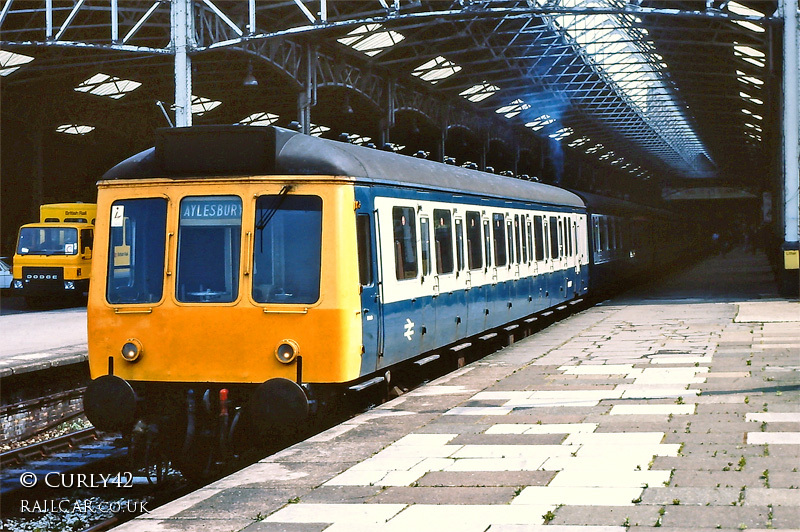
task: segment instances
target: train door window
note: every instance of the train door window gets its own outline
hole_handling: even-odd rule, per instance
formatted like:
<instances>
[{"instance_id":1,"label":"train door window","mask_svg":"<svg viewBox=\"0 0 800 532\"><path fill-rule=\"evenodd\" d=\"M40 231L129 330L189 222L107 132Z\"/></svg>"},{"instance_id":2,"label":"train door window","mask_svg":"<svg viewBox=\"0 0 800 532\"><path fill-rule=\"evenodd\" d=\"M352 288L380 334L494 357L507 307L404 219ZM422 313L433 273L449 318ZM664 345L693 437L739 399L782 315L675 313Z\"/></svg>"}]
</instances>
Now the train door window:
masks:
<instances>
[{"instance_id":1,"label":"train door window","mask_svg":"<svg viewBox=\"0 0 800 532\"><path fill-rule=\"evenodd\" d=\"M416 227L414 209L410 207L393 207L393 213L392 215L393 223L396 275L398 280L412 279L417 277Z\"/></svg>"},{"instance_id":2,"label":"train door window","mask_svg":"<svg viewBox=\"0 0 800 532\"><path fill-rule=\"evenodd\" d=\"M161 300L163 289L166 230L167 200L163 198L149 198L147 199L132 199L115 201L111 208L106 298L110 304L154 303Z\"/></svg>"},{"instance_id":3,"label":"train door window","mask_svg":"<svg viewBox=\"0 0 800 532\"><path fill-rule=\"evenodd\" d=\"M238 295L240 245L241 235L242 203L240 197L230 196L198 196L184 198L180 205L177 260L176 297L181 302L202 302L217 303L234 301Z\"/></svg>"},{"instance_id":4,"label":"train door window","mask_svg":"<svg viewBox=\"0 0 800 532\"><path fill-rule=\"evenodd\" d=\"M455 219L456 252L457 264L457 270L459 271L463 270L465 265L464 256L464 238L463 223L461 219Z\"/></svg>"},{"instance_id":5,"label":"train door window","mask_svg":"<svg viewBox=\"0 0 800 532\"><path fill-rule=\"evenodd\" d=\"M483 221L484 245L484 255L486 259L486 264L487 268L492 266L492 251L490 231L490 223L487 219Z\"/></svg>"},{"instance_id":6,"label":"train door window","mask_svg":"<svg viewBox=\"0 0 800 532\"><path fill-rule=\"evenodd\" d=\"M322 232L322 200L319 196L305 195L289 195L283 194L259 196L256 203L255 230L253 257L253 299L260 303L315 303L319 298L320 289ZM369 239L368 232L365 238Z\"/></svg>"},{"instance_id":7,"label":"train door window","mask_svg":"<svg viewBox=\"0 0 800 532\"><path fill-rule=\"evenodd\" d=\"M600 244L600 231L599 218L596 216L592 216L592 226L593 234L594 252L600 252L602 248Z\"/></svg>"},{"instance_id":8,"label":"train door window","mask_svg":"<svg viewBox=\"0 0 800 532\"><path fill-rule=\"evenodd\" d=\"M422 275L428 275L432 272L431 260L430 229L430 223L428 217L420 217L420 228L421 250L421 257Z\"/></svg>"},{"instance_id":9,"label":"train door window","mask_svg":"<svg viewBox=\"0 0 800 532\"><path fill-rule=\"evenodd\" d=\"M551 258L555 260L559 258L559 225L558 218L552 215L549 220L550 246L550 252Z\"/></svg>"},{"instance_id":10,"label":"train door window","mask_svg":"<svg viewBox=\"0 0 800 532\"><path fill-rule=\"evenodd\" d=\"M544 230L543 223L543 216L534 216L534 234L535 256L535 260L540 261L545 260Z\"/></svg>"},{"instance_id":11,"label":"train door window","mask_svg":"<svg viewBox=\"0 0 800 532\"><path fill-rule=\"evenodd\" d=\"M516 264L522 263L521 244L522 239L521 234L522 229L520 225L519 215L514 215L514 226L515 248L515 252Z\"/></svg>"},{"instance_id":12,"label":"train door window","mask_svg":"<svg viewBox=\"0 0 800 532\"><path fill-rule=\"evenodd\" d=\"M599 230L600 236L599 240L600 244L600 251L605 251L609 249L607 244L608 240L607 221L605 217L601 216L599 222Z\"/></svg>"},{"instance_id":13,"label":"train door window","mask_svg":"<svg viewBox=\"0 0 800 532\"><path fill-rule=\"evenodd\" d=\"M532 224L528 216L526 225L527 227L527 238L528 246L529 257L528 255L529 262L533 260L534 253L533 232L532 228Z\"/></svg>"},{"instance_id":14,"label":"train door window","mask_svg":"<svg viewBox=\"0 0 800 532\"><path fill-rule=\"evenodd\" d=\"M506 235L507 239L508 259L509 265L514 262L514 255L513 232L513 226L512 221L510 215L506 223L507 229Z\"/></svg>"},{"instance_id":15,"label":"train door window","mask_svg":"<svg viewBox=\"0 0 800 532\"><path fill-rule=\"evenodd\" d=\"M468 268L472 270L483 268L481 249L481 232L480 213L476 211L467 211L466 216L467 232L467 246Z\"/></svg>"},{"instance_id":16,"label":"train door window","mask_svg":"<svg viewBox=\"0 0 800 532\"><path fill-rule=\"evenodd\" d=\"M359 281L362 286L372 285L373 281L372 269L373 257L371 242L371 229L370 216L366 214L358 214L356 220L359 272Z\"/></svg>"},{"instance_id":17,"label":"train door window","mask_svg":"<svg viewBox=\"0 0 800 532\"><path fill-rule=\"evenodd\" d=\"M494 259L495 266L505 266L507 262L506 255L505 229L504 222L504 218L503 214L492 214L493 231Z\"/></svg>"},{"instance_id":18,"label":"train door window","mask_svg":"<svg viewBox=\"0 0 800 532\"><path fill-rule=\"evenodd\" d=\"M446 274L453 272L453 251L452 228L451 211L443 209L434 209L435 230L434 234L437 263L437 273Z\"/></svg>"},{"instance_id":19,"label":"train door window","mask_svg":"<svg viewBox=\"0 0 800 532\"><path fill-rule=\"evenodd\" d=\"M524 265L528 262L528 248L526 239L527 235L525 219L525 215L522 215L520 228L521 234L521 260Z\"/></svg>"},{"instance_id":20,"label":"train door window","mask_svg":"<svg viewBox=\"0 0 800 532\"><path fill-rule=\"evenodd\" d=\"M616 249L616 224L614 218L609 218L608 221L609 245L609 249Z\"/></svg>"}]
</instances>

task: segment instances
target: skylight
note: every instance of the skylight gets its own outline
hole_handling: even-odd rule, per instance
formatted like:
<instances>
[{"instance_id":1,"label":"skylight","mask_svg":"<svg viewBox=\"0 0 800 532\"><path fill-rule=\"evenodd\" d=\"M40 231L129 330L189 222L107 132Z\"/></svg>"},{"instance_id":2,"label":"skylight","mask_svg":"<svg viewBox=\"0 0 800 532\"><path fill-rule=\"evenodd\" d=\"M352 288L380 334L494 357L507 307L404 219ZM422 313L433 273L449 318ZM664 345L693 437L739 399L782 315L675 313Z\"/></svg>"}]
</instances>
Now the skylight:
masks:
<instances>
[{"instance_id":1,"label":"skylight","mask_svg":"<svg viewBox=\"0 0 800 532\"><path fill-rule=\"evenodd\" d=\"M596 153L598 151L604 149L604 145L598 143L591 147L586 150L585 149L585 153L590 154Z\"/></svg>"},{"instance_id":2,"label":"skylight","mask_svg":"<svg viewBox=\"0 0 800 532\"><path fill-rule=\"evenodd\" d=\"M551 124L555 122L554 118L547 114L543 114L532 121L525 124L525 126L530 128L534 131L538 131L547 125Z\"/></svg>"},{"instance_id":3,"label":"skylight","mask_svg":"<svg viewBox=\"0 0 800 532\"><path fill-rule=\"evenodd\" d=\"M569 127L564 127L549 135L548 136L553 139L559 141L573 134L574 130Z\"/></svg>"},{"instance_id":4,"label":"skylight","mask_svg":"<svg viewBox=\"0 0 800 532\"><path fill-rule=\"evenodd\" d=\"M554 13L543 17L552 28L562 33L567 41L572 43L585 60L642 118L682 160L684 164L694 165L700 154L708 159L705 148L686 119L682 102L678 101L671 86L665 83L662 72L666 67L662 58L656 51L653 42L630 15L618 13L628 3L621 0L559 0L557 4L559 8L583 10L572 13ZM551 6L555 3L551 0L535 0L539 6Z\"/></svg>"},{"instance_id":5,"label":"skylight","mask_svg":"<svg viewBox=\"0 0 800 532\"><path fill-rule=\"evenodd\" d=\"M412 71L412 75L419 77L424 80L429 82L435 84L444 79L453 75L463 68L448 60L442 56L439 56L419 66Z\"/></svg>"},{"instance_id":6,"label":"skylight","mask_svg":"<svg viewBox=\"0 0 800 532\"><path fill-rule=\"evenodd\" d=\"M744 71L737 70L736 72L739 81L753 85L758 86L765 84L762 79L752 76L748 75Z\"/></svg>"},{"instance_id":7,"label":"skylight","mask_svg":"<svg viewBox=\"0 0 800 532\"><path fill-rule=\"evenodd\" d=\"M744 99L750 102L754 103L758 105L763 105L763 101L750 95L749 94L744 92L740 92L739 95Z\"/></svg>"},{"instance_id":8,"label":"skylight","mask_svg":"<svg viewBox=\"0 0 800 532\"><path fill-rule=\"evenodd\" d=\"M193 115L201 116L219 106L223 102L212 100L208 98L196 96L192 95L192 100L191 111Z\"/></svg>"},{"instance_id":9,"label":"skylight","mask_svg":"<svg viewBox=\"0 0 800 532\"><path fill-rule=\"evenodd\" d=\"M580 137L576 139L575 139L568 144L568 146L573 148L581 146L591 141L588 137Z\"/></svg>"},{"instance_id":10,"label":"skylight","mask_svg":"<svg viewBox=\"0 0 800 532\"><path fill-rule=\"evenodd\" d=\"M260 112L258 113L254 113L243 119L239 123L241 124L255 126L268 126L276 122L279 118L279 116L271 113L265 112Z\"/></svg>"},{"instance_id":11,"label":"skylight","mask_svg":"<svg viewBox=\"0 0 800 532\"><path fill-rule=\"evenodd\" d=\"M765 54L759 50L746 45L741 45L735 42L734 43L734 56L754 65L763 68L765 65Z\"/></svg>"},{"instance_id":12,"label":"skylight","mask_svg":"<svg viewBox=\"0 0 800 532\"><path fill-rule=\"evenodd\" d=\"M490 84L486 81L475 85L461 92L460 95L473 102L479 102L489 97L500 89L497 86Z\"/></svg>"},{"instance_id":13,"label":"skylight","mask_svg":"<svg viewBox=\"0 0 800 532\"><path fill-rule=\"evenodd\" d=\"M34 57L16 53L0 50L0 76L6 76L21 68L21 66L29 63L34 60Z\"/></svg>"},{"instance_id":14,"label":"skylight","mask_svg":"<svg viewBox=\"0 0 800 532\"><path fill-rule=\"evenodd\" d=\"M520 114L524 110L528 110L531 106L520 99L516 99L508 105L501 107L496 110L496 113L503 114L507 118L512 118Z\"/></svg>"},{"instance_id":15,"label":"skylight","mask_svg":"<svg viewBox=\"0 0 800 532\"><path fill-rule=\"evenodd\" d=\"M331 128L326 126L320 125L316 125L312 123L310 126L310 135L314 136L319 137L324 133L331 130Z\"/></svg>"},{"instance_id":16,"label":"skylight","mask_svg":"<svg viewBox=\"0 0 800 532\"><path fill-rule=\"evenodd\" d=\"M96 128L93 126L73 124L64 124L56 128L56 132L75 135L84 135L94 130Z\"/></svg>"},{"instance_id":17,"label":"skylight","mask_svg":"<svg viewBox=\"0 0 800 532\"><path fill-rule=\"evenodd\" d=\"M352 144L362 145L366 144L372 140L370 136L365 136L353 133L354 134L348 134L348 138L349 142L354 143Z\"/></svg>"},{"instance_id":18,"label":"skylight","mask_svg":"<svg viewBox=\"0 0 800 532\"><path fill-rule=\"evenodd\" d=\"M366 24L356 28L348 33L346 37L338 39L339 42L365 54L371 57L376 55L388 48L402 41L405 37L401 34L395 31L386 29L380 24Z\"/></svg>"},{"instance_id":19,"label":"skylight","mask_svg":"<svg viewBox=\"0 0 800 532\"><path fill-rule=\"evenodd\" d=\"M727 3L727 9L732 13L744 16L764 17L764 14L748 7L733 1ZM732 22L751 31L759 33L763 33L765 29L753 22L747 21L734 20Z\"/></svg>"},{"instance_id":20,"label":"skylight","mask_svg":"<svg viewBox=\"0 0 800 532\"><path fill-rule=\"evenodd\" d=\"M95 75L79 84L74 90L80 92L85 92L99 96L103 96L115 99L119 99L123 97L128 93L136 89L142 85L141 83L116 77L101 73Z\"/></svg>"}]
</instances>

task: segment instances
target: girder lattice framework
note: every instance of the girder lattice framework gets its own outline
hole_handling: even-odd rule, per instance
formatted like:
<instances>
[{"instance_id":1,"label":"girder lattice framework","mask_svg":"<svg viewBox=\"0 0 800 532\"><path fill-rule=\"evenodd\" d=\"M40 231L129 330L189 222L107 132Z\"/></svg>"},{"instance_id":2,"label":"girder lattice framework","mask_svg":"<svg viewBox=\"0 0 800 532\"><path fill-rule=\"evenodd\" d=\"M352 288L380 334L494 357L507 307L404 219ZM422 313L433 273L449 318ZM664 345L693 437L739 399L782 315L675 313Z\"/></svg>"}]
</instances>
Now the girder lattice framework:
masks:
<instances>
[{"instance_id":1,"label":"girder lattice framework","mask_svg":"<svg viewBox=\"0 0 800 532\"><path fill-rule=\"evenodd\" d=\"M58 2L47 0L35 8L28 2L6 0L0 12L2 47L58 46L177 56L184 47L187 57L226 48L242 50L272 63L294 79L303 95L324 84L347 86L359 91L377 106L387 108L387 126L391 125L394 110L413 107L444 127L457 123L509 139L520 138L518 127L548 111L559 114L557 125L594 133L593 142L615 146L616 153L628 153L630 159L643 164L653 154L665 165L690 176L705 171L697 162L704 149L686 145L684 130L674 128L675 118L664 104L652 105L653 114L643 113L605 72L584 55L580 46L558 23L559 17L614 15L643 27L642 19L664 17L747 22L769 27L774 17L741 15L720 9L728 2L706 2L703 10L665 8L654 2L578 2L563 0L423 2L377 0L360 2L300 1L278 3L262 0L224 4L212 1L173 0L172 4L160 1L149 3L124 0ZM434 36L404 41L377 60L365 60L350 50L336 57L327 52L344 31L367 24L378 24L411 34L420 33L434 21L440 27ZM410 62L437 56L455 36L464 37L472 46L446 52L470 71L430 88L415 78L388 75L394 64L407 72ZM468 104L457 93L485 72L492 83L508 85L484 103ZM496 114L500 97L510 103L534 94L545 95L542 102L524 108L514 120L504 120ZM185 6L193 25L182 48L179 44L171 14L177 5ZM310 36L328 41L313 60L313 75L309 75L308 45L300 43ZM299 98L300 117L308 121L308 98ZM666 74L665 96L676 97L675 87ZM27 16L27 23L9 28L10 20ZM694 119L688 111L685 120L690 129ZM684 114L685 102L678 98L679 113ZM191 70L185 65L178 70L191 76ZM186 81L177 83L187 93Z\"/></svg>"}]
</instances>

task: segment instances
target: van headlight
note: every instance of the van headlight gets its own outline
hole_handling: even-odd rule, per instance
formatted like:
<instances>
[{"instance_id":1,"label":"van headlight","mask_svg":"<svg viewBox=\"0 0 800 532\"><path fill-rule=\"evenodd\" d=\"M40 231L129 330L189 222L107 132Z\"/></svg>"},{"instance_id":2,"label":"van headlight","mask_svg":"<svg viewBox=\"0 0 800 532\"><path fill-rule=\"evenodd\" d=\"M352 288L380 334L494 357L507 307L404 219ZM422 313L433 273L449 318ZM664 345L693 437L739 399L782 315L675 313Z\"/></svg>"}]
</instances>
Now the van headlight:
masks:
<instances>
[{"instance_id":1,"label":"van headlight","mask_svg":"<svg viewBox=\"0 0 800 532\"><path fill-rule=\"evenodd\" d=\"M143 352L143 347L140 341L134 338L128 339L121 349L122 358L129 362L133 362L139 359Z\"/></svg>"},{"instance_id":2,"label":"van headlight","mask_svg":"<svg viewBox=\"0 0 800 532\"><path fill-rule=\"evenodd\" d=\"M295 360L299 353L299 346L294 340L288 339L284 339L276 348L275 355L279 362L286 364L288 364Z\"/></svg>"}]
</instances>

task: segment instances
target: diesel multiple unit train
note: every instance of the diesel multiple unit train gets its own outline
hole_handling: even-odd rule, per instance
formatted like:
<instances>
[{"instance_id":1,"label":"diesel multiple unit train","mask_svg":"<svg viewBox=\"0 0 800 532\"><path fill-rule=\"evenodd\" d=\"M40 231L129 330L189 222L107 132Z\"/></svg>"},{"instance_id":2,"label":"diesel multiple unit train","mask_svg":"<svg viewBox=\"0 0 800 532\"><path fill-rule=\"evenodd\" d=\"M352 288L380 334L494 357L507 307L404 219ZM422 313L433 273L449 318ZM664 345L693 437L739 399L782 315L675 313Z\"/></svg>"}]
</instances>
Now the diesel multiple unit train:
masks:
<instances>
[{"instance_id":1,"label":"diesel multiple unit train","mask_svg":"<svg viewBox=\"0 0 800 532\"><path fill-rule=\"evenodd\" d=\"M678 220L659 211L540 184L313 137L274 127L212 126L160 130L155 147L117 164L99 183L93 278L88 302L89 355L92 378L84 399L86 416L100 430L151 432L186 467L214 443L225 446L240 433L258 440L303 421L328 394L364 387L388 378L387 372L398 365L428 359L461 341L591 293L604 291L641 271L661 270L685 248L692 232Z\"/></svg>"}]
</instances>

